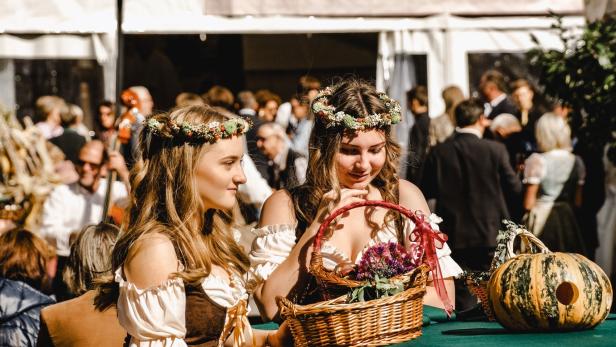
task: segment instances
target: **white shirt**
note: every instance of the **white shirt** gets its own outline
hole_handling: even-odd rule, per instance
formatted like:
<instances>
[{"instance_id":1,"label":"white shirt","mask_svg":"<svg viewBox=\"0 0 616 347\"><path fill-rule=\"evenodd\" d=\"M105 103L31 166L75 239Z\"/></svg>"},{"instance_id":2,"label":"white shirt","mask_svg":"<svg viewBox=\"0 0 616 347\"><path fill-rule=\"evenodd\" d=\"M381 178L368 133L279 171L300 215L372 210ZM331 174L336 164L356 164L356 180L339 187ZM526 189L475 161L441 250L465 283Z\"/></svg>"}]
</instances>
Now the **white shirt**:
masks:
<instances>
[{"instance_id":1,"label":"white shirt","mask_svg":"<svg viewBox=\"0 0 616 347\"><path fill-rule=\"evenodd\" d=\"M456 127L455 131L459 133L473 134L474 135L481 139L483 136L483 135L479 130L472 128L462 128Z\"/></svg>"},{"instance_id":2,"label":"white shirt","mask_svg":"<svg viewBox=\"0 0 616 347\"><path fill-rule=\"evenodd\" d=\"M107 183L106 179L101 178L98 189L95 193L91 193L76 182L68 185L62 185L55 188L46 200L43 208L42 225L40 231L41 236L47 240L50 244L56 247L56 251L59 256L69 256L70 252L70 246L69 241L71 233L79 231L86 225L99 223L101 219ZM113 185L111 203L115 202L128 196L125 184L116 181Z\"/></svg>"},{"instance_id":3,"label":"white shirt","mask_svg":"<svg viewBox=\"0 0 616 347\"><path fill-rule=\"evenodd\" d=\"M244 175L246 176L246 183L242 184L238 187L238 196L244 203L253 204L260 208L268 197L272 194L272 190L265 179L262 176L256 167L250 156L245 154L242 161L242 167L244 171Z\"/></svg>"},{"instance_id":4,"label":"white shirt","mask_svg":"<svg viewBox=\"0 0 616 347\"><path fill-rule=\"evenodd\" d=\"M290 102L285 102L279 106L275 120L275 122L279 124L285 129L287 129L291 120L292 116L292 106Z\"/></svg>"},{"instance_id":5,"label":"white shirt","mask_svg":"<svg viewBox=\"0 0 616 347\"><path fill-rule=\"evenodd\" d=\"M507 95L508 94L503 93L489 102L484 104L484 111L486 115L490 114L490 113L494 107L495 107L501 102L506 99Z\"/></svg>"},{"instance_id":6,"label":"white shirt","mask_svg":"<svg viewBox=\"0 0 616 347\"><path fill-rule=\"evenodd\" d=\"M306 118L299 121L295 135L291 141L291 148L295 151L303 155L307 158L309 157L309 141L311 132L314 125L314 121Z\"/></svg>"},{"instance_id":7,"label":"white shirt","mask_svg":"<svg viewBox=\"0 0 616 347\"><path fill-rule=\"evenodd\" d=\"M302 156L297 156L294 162L296 177L298 184L303 184L306 179L306 173L308 165L308 162L306 158ZM276 156L272 162L276 165L278 171L278 175L286 169L286 164L289 151L291 149L287 143L286 148Z\"/></svg>"},{"instance_id":8,"label":"white shirt","mask_svg":"<svg viewBox=\"0 0 616 347\"><path fill-rule=\"evenodd\" d=\"M53 126L46 122L39 122L34 125L40 130L40 131L45 139L50 139L61 135L64 131L62 127L60 126Z\"/></svg>"}]
</instances>

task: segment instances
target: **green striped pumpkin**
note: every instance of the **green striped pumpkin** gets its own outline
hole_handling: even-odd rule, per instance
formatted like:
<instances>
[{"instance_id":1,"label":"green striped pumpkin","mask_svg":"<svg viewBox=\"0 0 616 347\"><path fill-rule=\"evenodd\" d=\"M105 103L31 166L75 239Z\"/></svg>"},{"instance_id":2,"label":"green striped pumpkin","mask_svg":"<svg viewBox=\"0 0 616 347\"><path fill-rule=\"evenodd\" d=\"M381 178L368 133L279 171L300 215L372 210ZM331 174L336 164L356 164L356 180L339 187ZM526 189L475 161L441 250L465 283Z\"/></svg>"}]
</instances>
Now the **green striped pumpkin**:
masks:
<instances>
[{"instance_id":1,"label":"green striped pumpkin","mask_svg":"<svg viewBox=\"0 0 616 347\"><path fill-rule=\"evenodd\" d=\"M612 301L612 288L609 280L600 267L583 256L578 254L553 252L537 254L520 254L502 264L491 276L489 284L489 300L496 319L507 329L519 331L548 331L588 329L594 327L603 321L609 313Z\"/></svg>"}]
</instances>

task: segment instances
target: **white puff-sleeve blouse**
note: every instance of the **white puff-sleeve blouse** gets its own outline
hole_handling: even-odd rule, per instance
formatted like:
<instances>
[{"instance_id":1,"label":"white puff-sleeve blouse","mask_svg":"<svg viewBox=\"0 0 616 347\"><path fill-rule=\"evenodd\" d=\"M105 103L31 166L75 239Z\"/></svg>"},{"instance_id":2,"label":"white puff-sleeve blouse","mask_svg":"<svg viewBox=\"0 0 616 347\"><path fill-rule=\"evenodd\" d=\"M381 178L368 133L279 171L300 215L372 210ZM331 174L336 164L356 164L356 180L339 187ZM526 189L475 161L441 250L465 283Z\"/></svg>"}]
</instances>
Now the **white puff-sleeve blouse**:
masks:
<instances>
[{"instance_id":1,"label":"white puff-sleeve blouse","mask_svg":"<svg viewBox=\"0 0 616 347\"><path fill-rule=\"evenodd\" d=\"M184 340L186 333L186 294L183 280L179 278L169 279L157 286L143 289L138 288L132 283L125 281L121 268L115 271L115 279L119 284L120 291L117 306L119 322L131 336L130 347L178 347L187 346ZM233 307L243 300L248 300L248 295L243 285L236 285L232 287L222 279L213 275L204 278L201 285L208 297L221 306L227 308ZM225 321L225 328L230 321L236 321L235 317L231 317L232 312L228 309ZM234 282L241 283L239 277L235 276Z\"/></svg>"},{"instance_id":2,"label":"white puff-sleeve blouse","mask_svg":"<svg viewBox=\"0 0 616 347\"><path fill-rule=\"evenodd\" d=\"M295 225L283 224L265 226L252 231L256 237L253 242L251 251L249 255L252 270L256 283L266 280L271 274L289 255L296 242ZM331 271L339 264L345 262L351 262L351 258L327 241L323 241L321 250L324 268ZM452 259L450 247L445 243L442 248L436 250L443 278L459 276L463 271L459 265ZM358 254L354 262L357 263L361 260L364 250L376 244L384 242L397 241L395 227L392 223L379 231ZM405 248L409 248L411 244L409 237L415 226L413 222L407 219L404 228ZM438 231L438 225L443 219L432 213L429 217L429 222L434 229Z\"/></svg>"}]
</instances>

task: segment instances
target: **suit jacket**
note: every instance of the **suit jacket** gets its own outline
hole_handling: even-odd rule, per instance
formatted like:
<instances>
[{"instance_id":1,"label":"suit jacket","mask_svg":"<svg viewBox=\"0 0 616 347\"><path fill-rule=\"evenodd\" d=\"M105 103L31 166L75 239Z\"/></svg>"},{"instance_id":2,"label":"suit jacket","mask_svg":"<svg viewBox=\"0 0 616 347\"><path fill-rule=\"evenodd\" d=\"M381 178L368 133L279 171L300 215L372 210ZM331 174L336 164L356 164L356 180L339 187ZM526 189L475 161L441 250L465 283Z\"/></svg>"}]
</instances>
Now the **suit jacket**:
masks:
<instances>
[{"instance_id":1,"label":"suit jacket","mask_svg":"<svg viewBox=\"0 0 616 347\"><path fill-rule=\"evenodd\" d=\"M415 123L411 129L409 138L408 155L408 160L409 166L407 170L407 179L416 185L420 183L421 180L422 166L426 158L429 145L429 140L430 118L427 112L416 116Z\"/></svg>"},{"instance_id":2,"label":"suit jacket","mask_svg":"<svg viewBox=\"0 0 616 347\"><path fill-rule=\"evenodd\" d=\"M514 115L518 112L518 109L512 100L508 97L506 97L506 98L496 105L492 107L490 113L486 115L489 119L493 119L497 116L501 114L506 113Z\"/></svg>"},{"instance_id":3,"label":"suit jacket","mask_svg":"<svg viewBox=\"0 0 616 347\"><path fill-rule=\"evenodd\" d=\"M41 326L37 346L53 346L57 347L66 346L74 347L79 346L123 346L127 333L119 324L115 307L110 308L103 312L96 310L93 301L96 292L92 290L76 298L47 307L41 311Z\"/></svg>"},{"instance_id":4,"label":"suit jacket","mask_svg":"<svg viewBox=\"0 0 616 347\"><path fill-rule=\"evenodd\" d=\"M507 150L503 144L493 141L479 138L473 134L456 132L444 142L436 146L426 159L421 187L427 199L436 199L436 214L443 218L441 228L449 237L449 243L452 248L491 247L496 246L496 237L502 220L509 217L506 201L508 196L520 195L522 184L510 165Z\"/></svg>"},{"instance_id":5,"label":"suit jacket","mask_svg":"<svg viewBox=\"0 0 616 347\"><path fill-rule=\"evenodd\" d=\"M268 183L271 187L275 189L279 189L284 188L289 189L299 185L300 184L297 173L297 169L295 163L297 159L303 157L303 155L289 148L285 164L285 169L277 173L276 173L273 165L269 166L269 179Z\"/></svg>"},{"instance_id":6,"label":"suit jacket","mask_svg":"<svg viewBox=\"0 0 616 347\"><path fill-rule=\"evenodd\" d=\"M270 175L268 168L268 160L266 156L259 150L256 144L257 140L257 130L263 123L259 118L247 112L248 111L243 112L240 109L239 115L243 117L251 119L253 123L253 125L245 135L247 145L248 155L250 156L262 177L266 180L270 179L269 175Z\"/></svg>"}]
</instances>

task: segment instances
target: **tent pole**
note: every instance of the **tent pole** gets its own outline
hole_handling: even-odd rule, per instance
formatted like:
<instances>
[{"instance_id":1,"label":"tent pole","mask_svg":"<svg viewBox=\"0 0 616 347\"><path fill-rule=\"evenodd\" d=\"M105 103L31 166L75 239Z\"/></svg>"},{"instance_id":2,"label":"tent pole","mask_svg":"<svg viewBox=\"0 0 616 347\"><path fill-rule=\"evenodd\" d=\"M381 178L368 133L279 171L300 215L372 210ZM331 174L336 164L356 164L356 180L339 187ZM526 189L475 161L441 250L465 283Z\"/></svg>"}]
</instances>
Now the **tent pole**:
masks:
<instances>
[{"instance_id":1,"label":"tent pole","mask_svg":"<svg viewBox=\"0 0 616 347\"><path fill-rule=\"evenodd\" d=\"M115 106L116 119L119 119L121 112L121 101L120 97L122 92L123 78L124 47L124 35L122 30L123 14L123 0L117 0L117 4L116 9L117 13L116 16L117 20L116 35L117 49L116 72L116 85Z\"/></svg>"},{"instance_id":2,"label":"tent pole","mask_svg":"<svg viewBox=\"0 0 616 347\"><path fill-rule=\"evenodd\" d=\"M117 0L117 5L116 9L117 13L117 20L116 35L117 43L116 78L115 112L116 116L116 120L119 120L121 116L121 100L123 72L123 44L122 19L123 0ZM112 187L117 175L115 171L109 171L107 179L107 184L101 219L102 223L109 220L108 213L110 208L111 202ZM118 142L117 135L112 141L111 150L116 150L116 145Z\"/></svg>"}]
</instances>

